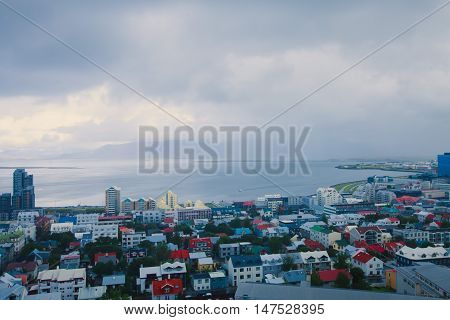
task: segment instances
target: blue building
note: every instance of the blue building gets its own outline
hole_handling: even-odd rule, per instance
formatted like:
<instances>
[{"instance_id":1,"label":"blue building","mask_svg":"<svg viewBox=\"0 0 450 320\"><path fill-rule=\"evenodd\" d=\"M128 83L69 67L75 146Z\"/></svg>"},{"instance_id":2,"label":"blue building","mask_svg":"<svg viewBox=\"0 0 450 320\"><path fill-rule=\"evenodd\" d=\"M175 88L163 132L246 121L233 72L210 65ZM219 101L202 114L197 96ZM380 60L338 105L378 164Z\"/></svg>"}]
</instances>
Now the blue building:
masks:
<instances>
[{"instance_id":1,"label":"blue building","mask_svg":"<svg viewBox=\"0 0 450 320\"><path fill-rule=\"evenodd\" d=\"M438 155L437 159L438 163L438 176L441 177L450 177L450 153L445 153L441 155Z\"/></svg>"}]
</instances>

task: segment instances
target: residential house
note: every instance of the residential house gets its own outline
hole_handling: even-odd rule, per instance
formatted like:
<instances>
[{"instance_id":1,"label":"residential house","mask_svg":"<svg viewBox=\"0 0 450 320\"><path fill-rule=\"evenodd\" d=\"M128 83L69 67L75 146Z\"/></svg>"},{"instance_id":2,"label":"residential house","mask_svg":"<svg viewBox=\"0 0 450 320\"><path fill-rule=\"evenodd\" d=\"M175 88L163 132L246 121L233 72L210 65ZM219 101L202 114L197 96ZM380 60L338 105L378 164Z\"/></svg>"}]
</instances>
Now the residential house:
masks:
<instances>
[{"instance_id":1,"label":"residential house","mask_svg":"<svg viewBox=\"0 0 450 320\"><path fill-rule=\"evenodd\" d=\"M326 270L320 271L319 270L318 275L324 286L328 287L332 287L334 286L339 275L339 274L343 274L350 282L352 277L351 275L347 270L343 269L336 269L334 270Z\"/></svg>"},{"instance_id":2,"label":"residential house","mask_svg":"<svg viewBox=\"0 0 450 320\"><path fill-rule=\"evenodd\" d=\"M331 246L337 241L341 239L341 234L323 226L315 226L310 229L310 239L318 242L322 244L325 248L329 248Z\"/></svg>"},{"instance_id":3,"label":"residential house","mask_svg":"<svg viewBox=\"0 0 450 320\"><path fill-rule=\"evenodd\" d=\"M80 289L86 287L86 269L61 269L49 270L43 271L38 274L38 293L45 293L60 292L62 300L77 300Z\"/></svg>"},{"instance_id":4,"label":"residential house","mask_svg":"<svg viewBox=\"0 0 450 320\"><path fill-rule=\"evenodd\" d=\"M361 251L351 257L351 262L354 267L357 267L363 270L365 276L369 278L380 278L383 274L383 268L384 262L379 259L365 252Z\"/></svg>"},{"instance_id":5,"label":"residential house","mask_svg":"<svg viewBox=\"0 0 450 320\"><path fill-rule=\"evenodd\" d=\"M450 256L448 251L443 247L411 248L407 246L403 246L396 254L396 261L399 266L407 266L412 265L418 262L430 262L436 264L447 266L450 266Z\"/></svg>"},{"instance_id":6,"label":"residential house","mask_svg":"<svg viewBox=\"0 0 450 320\"><path fill-rule=\"evenodd\" d=\"M174 279L154 280L151 286L152 300L173 300L183 292L183 284L181 279L175 278Z\"/></svg>"},{"instance_id":7,"label":"residential house","mask_svg":"<svg viewBox=\"0 0 450 320\"><path fill-rule=\"evenodd\" d=\"M263 276L267 275L268 274L272 274L276 276L282 271L283 259L282 255L280 254L266 254L260 256L262 263Z\"/></svg>"},{"instance_id":8,"label":"residential house","mask_svg":"<svg viewBox=\"0 0 450 320\"><path fill-rule=\"evenodd\" d=\"M382 231L379 227L375 226L372 226L368 227L359 227L350 229L350 241L351 243L355 243L355 241L360 241L364 240L365 241L369 244L380 243L382 243L382 236L383 232Z\"/></svg>"},{"instance_id":9,"label":"residential house","mask_svg":"<svg viewBox=\"0 0 450 320\"><path fill-rule=\"evenodd\" d=\"M189 240L189 252L204 252L207 256L211 256L212 251L213 247L213 242L212 244L211 238L207 237L203 238L193 238Z\"/></svg>"},{"instance_id":10,"label":"residential house","mask_svg":"<svg viewBox=\"0 0 450 320\"><path fill-rule=\"evenodd\" d=\"M237 286L241 283L250 282L262 282L263 277L262 262L260 255L251 255L249 256L232 256L228 258L227 266L228 268L228 277L229 283L233 286Z\"/></svg>"}]
</instances>

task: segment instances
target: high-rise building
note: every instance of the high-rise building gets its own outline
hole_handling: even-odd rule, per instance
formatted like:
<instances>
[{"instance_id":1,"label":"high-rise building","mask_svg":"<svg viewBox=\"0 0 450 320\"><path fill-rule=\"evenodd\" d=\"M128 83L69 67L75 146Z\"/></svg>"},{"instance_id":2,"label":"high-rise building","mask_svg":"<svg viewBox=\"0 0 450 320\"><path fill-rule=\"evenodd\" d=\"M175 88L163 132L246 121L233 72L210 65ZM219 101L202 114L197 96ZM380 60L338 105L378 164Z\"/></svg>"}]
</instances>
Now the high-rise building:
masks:
<instances>
[{"instance_id":1,"label":"high-rise building","mask_svg":"<svg viewBox=\"0 0 450 320\"><path fill-rule=\"evenodd\" d=\"M5 213L9 213L12 211L11 194L9 193L4 193L0 195L0 212Z\"/></svg>"},{"instance_id":2,"label":"high-rise building","mask_svg":"<svg viewBox=\"0 0 450 320\"><path fill-rule=\"evenodd\" d=\"M438 163L438 176L441 177L445 177L450 178L450 153L445 153L441 155L438 155L437 159Z\"/></svg>"},{"instance_id":3,"label":"high-rise building","mask_svg":"<svg viewBox=\"0 0 450 320\"><path fill-rule=\"evenodd\" d=\"M157 207L163 209L174 209L179 208L177 195L170 190L168 191L158 199L157 203Z\"/></svg>"},{"instance_id":4,"label":"high-rise building","mask_svg":"<svg viewBox=\"0 0 450 320\"><path fill-rule=\"evenodd\" d=\"M35 208L35 196L33 180L33 175L29 175L24 169L16 169L13 174L13 184L12 207L13 210L29 210Z\"/></svg>"},{"instance_id":5,"label":"high-rise building","mask_svg":"<svg viewBox=\"0 0 450 320\"><path fill-rule=\"evenodd\" d=\"M120 212L121 207L120 198L120 188L116 187L117 186L113 186L105 190L105 210L106 214L111 215L119 214Z\"/></svg>"}]
</instances>

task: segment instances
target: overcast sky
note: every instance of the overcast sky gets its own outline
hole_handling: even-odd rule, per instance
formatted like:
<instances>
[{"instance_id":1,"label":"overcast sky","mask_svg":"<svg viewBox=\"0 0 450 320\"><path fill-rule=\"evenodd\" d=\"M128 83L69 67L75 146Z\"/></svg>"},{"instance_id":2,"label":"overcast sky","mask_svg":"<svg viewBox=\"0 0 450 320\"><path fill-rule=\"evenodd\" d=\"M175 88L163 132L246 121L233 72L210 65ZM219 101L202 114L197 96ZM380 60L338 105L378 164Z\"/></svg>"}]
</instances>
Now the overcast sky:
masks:
<instances>
[{"instance_id":1,"label":"overcast sky","mask_svg":"<svg viewBox=\"0 0 450 320\"><path fill-rule=\"evenodd\" d=\"M443 1L279 1L136 1L22 1L4 0L26 15L184 121L196 127L203 125L260 125L443 3ZM311 159L346 158L418 157L426 158L450 149L450 5L291 111L274 121L273 125L313 126L305 149L306 156ZM138 125L178 125L175 121L14 13L0 4L0 150L44 150L59 153L136 140Z\"/></svg>"}]
</instances>

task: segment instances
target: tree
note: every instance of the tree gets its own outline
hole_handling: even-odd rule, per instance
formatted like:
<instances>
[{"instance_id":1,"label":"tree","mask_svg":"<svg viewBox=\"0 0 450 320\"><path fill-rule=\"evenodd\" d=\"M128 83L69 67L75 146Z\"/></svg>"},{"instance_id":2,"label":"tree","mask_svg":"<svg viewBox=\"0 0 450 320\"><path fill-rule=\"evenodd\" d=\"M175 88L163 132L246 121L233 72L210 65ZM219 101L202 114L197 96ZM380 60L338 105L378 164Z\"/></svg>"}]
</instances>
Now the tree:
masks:
<instances>
[{"instance_id":1,"label":"tree","mask_svg":"<svg viewBox=\"0 0 450 320\"><path fill-rule=\"evenodd\" d=\"M283 242L282 238L276 237L274 237L269 239L268 245L271 253L276 254L276 253L280 253L283 247Z\"/></svg>"},{"instance_id":2,"label":"tree","mask_svg":"<svg viewBox=\"0 0 450 320\"><path fill-rule=\"evenodd\" d=\"M175 226L174 230L176 231L174 232L182 232L182 233L187 235L188 233L189 235L193 232L189 225L183 224L178 224L180 225Z\"/></svg>"},{"instance_id":3,"label":"tree","mask_svg":"<svg viewBox=\"0 0 450 320\"><path fill-rule=\"evenodd\" d=\"M314 270L311 275L311 286L321 286L323 285L323 281L320 278L318 272Z\"/></svg>"},{"instance_id":4,"label":"tree","mask_svg":"<svg viewBox=\"0 0 450 320\"><path fill-rule=\"evenodd\" d=\"M103 300L129 300L130 298L128 294L124 291L122 287L110 288L112 287L108 288L106 292L101 298Z\"/></svg>"},{"instance_id":5,"label":"tree","mask_svg":"<svg viewBox=\"0 0 450 320\"><path fill-rule=\"evenodd\" d=\"M285 256L283 259L282 270L285 271L289 271L293 269L295 265L294 262L293 258L290 256Z\"/></svg>"},{"instance_id":6,"label":"tree","mask_svg":"<svg viewBox=\"0 0 450 320\"><path fill-rule=\"evenodd\" d=\"M96 275L101 277L109 275L112 275L114 272L115 267L113 263L111 261L107 263L98 262L93 268L93 271Z\"/></svg>"},{"instance_id":7,"label":"tree","mask_svg":"<svg viewBox=\"0 0 450 320\"><path fill-rule=\"evenodd\" d=\"M350 286L350 281L346 274L344 272L340 272L337 277L335 282L335 286L338 288L349 288Z\"/></svg>"},{"instance_id":8,"label":"tree","mask_svg":"<svg viewBox=\"0 0 450 320\"><path fill-rule=\"evenodd\" d=\"M335 263L334 264L334 268L337 269L348 269L349 267L349 263L347 262L348 256L345 254L342 253L338 254L336 258L337 258Z\"/></svg>"},{"instance_id":9,"label":"tree","mask_svg":"<svg viewBox=\"0 0 450 320\"><path fill-rule=\"evenodd\" d=\"M357 267L350 268L350 272L352 276L353 281L352 282L352 287L353 289L366 290L370 289L370 285L366 282L365 277L363 270Z\"/></svg>"},{"instance_id":10,"label":"tree","mask_svg":"<svg viewBox=\"0 0 450 320\"><path fill-rule=\"evenodd\" d=\"M240 219L236 218L234 219L231 221L230 220L229 226L232 228L240 228L242 226L241 221Z\"/></svg>"}]
</instances>

